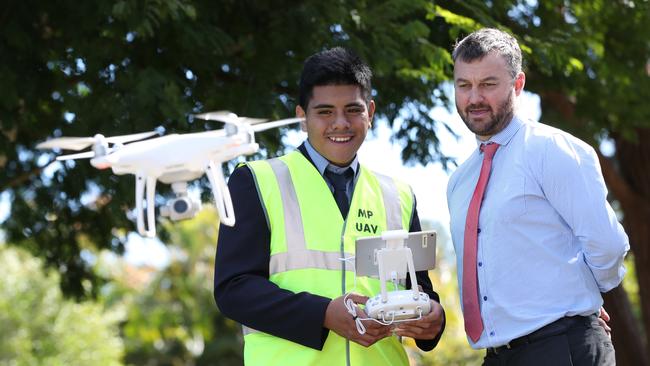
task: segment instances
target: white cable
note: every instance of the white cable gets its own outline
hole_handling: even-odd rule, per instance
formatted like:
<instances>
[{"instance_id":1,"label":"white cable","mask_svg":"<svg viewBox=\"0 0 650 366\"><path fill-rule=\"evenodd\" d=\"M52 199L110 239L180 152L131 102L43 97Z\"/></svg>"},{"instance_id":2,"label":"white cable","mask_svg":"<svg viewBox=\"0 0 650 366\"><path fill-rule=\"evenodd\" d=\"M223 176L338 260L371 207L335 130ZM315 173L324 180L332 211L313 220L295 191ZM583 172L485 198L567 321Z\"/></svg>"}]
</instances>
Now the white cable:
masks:
<instances>
[{"instance_id":1,"label":"white cable","mask_svg":"<svg viewBox=\"0 0 650 366\"><path fill-rule=\"evenodd\" d=\"M356 280L357 276L356 275L355 256L351 256L347 258L338 258L338 260L346 263L350 264L353 272L354 273L353 280L353 289L356 289Z\"/></svg>"},{"instance_id":2,"label":"white cable","mask_svg":"<svg viewBox=\"0 0 650 366\"><path fill-rule=\"evenodd\" d=\"M362 335L366 333L366 329L361 320L362 319L357 316L356 308L356 304L352 301L354 300L348 298L349 294L351 293L347 293L345 296L344 300L344 304L347 310L352 316L355 321L356 327L358 332Z\"/></svg>"}]
</instances>

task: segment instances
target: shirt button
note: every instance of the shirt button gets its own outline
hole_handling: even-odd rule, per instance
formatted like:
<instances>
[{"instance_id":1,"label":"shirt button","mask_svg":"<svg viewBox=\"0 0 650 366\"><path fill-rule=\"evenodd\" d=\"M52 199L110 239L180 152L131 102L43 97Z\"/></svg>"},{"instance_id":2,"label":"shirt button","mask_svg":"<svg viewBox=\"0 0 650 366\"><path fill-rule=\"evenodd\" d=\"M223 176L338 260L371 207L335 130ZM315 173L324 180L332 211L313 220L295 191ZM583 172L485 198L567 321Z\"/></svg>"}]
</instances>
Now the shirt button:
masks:
<instances>
[{"instance_id":1,"label":"shirt button","mask_svg":"<svg viewBox=\"0 0 650 366\"><path fill-rule=\"evenodd\" d=\"M481 233L481 229L479 227L477 230L478 235L479 234Z\"/></svg>"},{"instance_id":2,"label":"shirt button","mask_svg":"<svg viewBox=\"0 0 650 366\"><path fill-rule=\"evenodd\" d=\"M487 296L484 296L483 299L485 301L487 301Z\"/></svg>"},{"instance_id":3,"label":"shirt button","mask_svg":"<svg viewBox=\"0 0 650 366\"><path fill-rule=\"evenodd\" d=\"M478 266L481 267L482 267L482 262L478 262Z\"/></svg>"},{"instance_id":4,"label":"shirt button","mask_svg":"<svg viewBox=\"0 0 650 366\"><path fill-rule=\"evenodd\" d=\"M489 333L491 335L489 336L494 336L495 335L494 331L493 331Z\"/></svg>"}]
</instances>

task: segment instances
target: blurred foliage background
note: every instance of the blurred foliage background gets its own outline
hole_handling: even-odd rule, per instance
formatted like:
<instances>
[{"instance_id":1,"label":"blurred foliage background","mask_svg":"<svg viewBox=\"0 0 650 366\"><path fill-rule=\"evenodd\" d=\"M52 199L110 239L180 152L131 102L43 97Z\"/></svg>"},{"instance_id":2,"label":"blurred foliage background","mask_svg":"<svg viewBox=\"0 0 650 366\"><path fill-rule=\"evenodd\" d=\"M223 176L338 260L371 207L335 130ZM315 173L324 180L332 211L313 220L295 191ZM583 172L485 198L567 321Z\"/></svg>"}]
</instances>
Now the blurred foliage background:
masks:
<instances>
[{"instance_id":1,"label":"blurred foliage background","mask_svg":"<svg viewBox=\"0 0 650 366\"><path fill-rule=\"evenodd\" d=\"M45 270L40 259L35 258L21 249L10 248L3 244L0 247L0 267L3 271L3 277L0 283L0 358L1 365L121 365L124 352L123 340L119 335L120 314L113 309L105 308L100 302L94 301L77 302L64 298L59 287L60 277L54 270Z\"/></svg>"},{"instance_id":2,"label":"blurred foliage background","mask_svg":"<svg viewBox=\"0 0 650 366\"><path fill-rule=\"evenodd\" d=\"M452 69L450 50L457 39L482 26L499 27L517 36L526 59L527 89L541 97L542 121L569 131L598 148L605 143L611 147L599 157L612 201L630 237L629 273L623 285L605 295L606 307L611 314L618 365L649 366L650 294L650 151L650 95L650 4L648 0L568 0L540 2L535 0L439 1L407 0L348 1L150 0L86 1L5 0L0 7L0 198L9 208L8 217L1 224L3 265L9 275L2 279L0 364L143 364L148 365L237 364L242 361L239 327L219 315L211 296L216 217L206 212L196 219L173 227L160 221L160 239L173 255L165 268L136 268L121 257L133 229L134 178L95 170L84 161L54 162L54 153L35 150L34 145L51 137L129 134L156 129L168 133L198 132L220 127L192 119L191 113L226 109L251 117L283 118L293 116L298 77L304 58L319 50L337 45L354 48L373 68L378 120L387 121L406 164L438 163L451 170L456 162L441 153L436 131L448 127L429 113L434 106L454 109L448 92ZM426 355L411 353L414 364L476 364L481 354L467 349L459 317L453 253L444 250L440 268L431 274L441 293L450 321L440 347ZM280 139L285 129L265 132L257 139L264 148L256 158L278 155L285 150ZM171 192L164 186L158 191L160 203ZM205 178L196 185L206 187Z\"/></svg>"}]
</instances>

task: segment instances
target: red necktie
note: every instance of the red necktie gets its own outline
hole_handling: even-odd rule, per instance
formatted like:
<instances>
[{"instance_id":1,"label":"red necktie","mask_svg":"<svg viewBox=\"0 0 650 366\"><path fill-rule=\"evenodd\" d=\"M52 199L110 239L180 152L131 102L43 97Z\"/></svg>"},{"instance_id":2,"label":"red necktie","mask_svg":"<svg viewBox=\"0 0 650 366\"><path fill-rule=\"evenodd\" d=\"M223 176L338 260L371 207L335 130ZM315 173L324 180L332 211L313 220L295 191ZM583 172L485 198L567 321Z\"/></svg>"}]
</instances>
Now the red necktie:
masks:
<instances>
[{"instance_id":1,"label":"red necktie","mask_svg":"<svg viewBox=\"0 0 650 366\"><path fill-rule=\"evenodd\" d=\"M480 175L469 206L466 219L464 242L463 265L463 277L462 290L463 312L466 332L474 343L478 340L484 328L481 316L478 295L477 262L478 230L478 222L480 209L485 189L490 175L492 160L495 153L499 146L497 143L482 144L480 148L484 155Z\"/></svg>"}]
</instances>

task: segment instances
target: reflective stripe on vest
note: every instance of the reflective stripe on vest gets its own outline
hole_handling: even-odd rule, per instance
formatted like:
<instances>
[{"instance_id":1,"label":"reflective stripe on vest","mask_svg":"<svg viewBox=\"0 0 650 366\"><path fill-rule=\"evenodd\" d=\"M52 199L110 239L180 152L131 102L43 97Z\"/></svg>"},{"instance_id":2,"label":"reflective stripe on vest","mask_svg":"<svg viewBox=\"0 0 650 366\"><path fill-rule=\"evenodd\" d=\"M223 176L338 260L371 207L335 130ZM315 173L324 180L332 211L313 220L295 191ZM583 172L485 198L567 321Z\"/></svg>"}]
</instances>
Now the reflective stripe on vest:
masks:
<instances>
[{"instance_id":1,"label":"reflective stripe on vest","mask_svg":"<svg viewBox=\"0 0 650 366\"><path fill-rule=\"evenodd\" d=\"M291 178L289 169L285 162L277 158L268 160L268 162L276 177L280 190L281 197L283 205L285 227L285 232L288 252L295 251L304 251L306 248L306 244L304 232L304 228L297 195L293 184ZM272 271L270 274L276 273Z\"/></svg>"},{"instance_id":2,"label":"reflective stripe on vest","mask_svg":"<svg viewBox=\"0 0 650 366\"><path fill-rule=\"evenodd\" d=\"M386 222L388 230L397 230L402 228L402 211L400 205L399 195L397 187L393 179L382 174L374 173L379 182L384 200L384 204L386 212Z\"/></svg>"},{"instance_id":3,"label":"reflective stripe on vest","mask_svg":"<svg viewBox=\"0 0 650 366\"><path fill-rule=\"evenodd\" d=\"M307 250L299 204L288 167L284 161L277 158L268 160L268 161L277 179L283 204L285 229L287 244L287 252L274 254L270 258L269 275L281 272L305 268L315 268L335 270L340 268L340 257L339 253L311 250ZM380 174L374 173L379 182L384 200L386 212L386 223L390 231L402 228L402 214L397 187L392 178ZM353 257L354 253L345 253L345 258Z\"/></svg>"}]
</instances>

